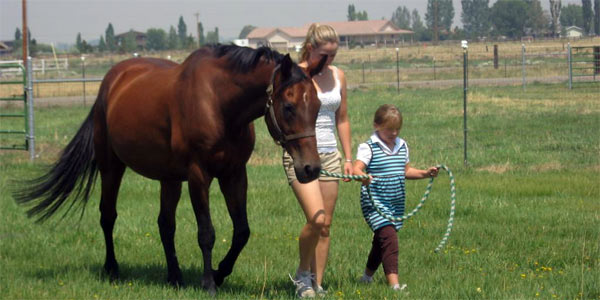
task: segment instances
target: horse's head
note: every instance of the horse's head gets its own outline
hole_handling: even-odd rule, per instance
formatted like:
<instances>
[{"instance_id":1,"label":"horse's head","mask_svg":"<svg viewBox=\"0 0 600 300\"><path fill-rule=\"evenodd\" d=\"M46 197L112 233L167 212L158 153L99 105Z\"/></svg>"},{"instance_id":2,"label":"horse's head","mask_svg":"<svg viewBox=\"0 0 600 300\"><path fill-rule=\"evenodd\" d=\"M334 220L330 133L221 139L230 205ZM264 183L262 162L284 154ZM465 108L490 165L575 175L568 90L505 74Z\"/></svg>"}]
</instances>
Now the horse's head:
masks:
<instances>
[{"instance_id":1,"label":"horse's head","mask_svg":"<svg viewBox=\"0 0 600 300\"><path fill-rule=\"evenodd\" d=\"M319 156L317 150L315 134L315 124L320 105L316 90L312 82L311 77L319 72L326 61L326 55L317 65L309 66L306 73L292 61L288 54L281 61L274 69L270 85L267 91L268 97L267 108L265 118L270 134L293 158L296 175L299 182L304 183L317 179L321 169Z\"/></svg>"}]
</instances>

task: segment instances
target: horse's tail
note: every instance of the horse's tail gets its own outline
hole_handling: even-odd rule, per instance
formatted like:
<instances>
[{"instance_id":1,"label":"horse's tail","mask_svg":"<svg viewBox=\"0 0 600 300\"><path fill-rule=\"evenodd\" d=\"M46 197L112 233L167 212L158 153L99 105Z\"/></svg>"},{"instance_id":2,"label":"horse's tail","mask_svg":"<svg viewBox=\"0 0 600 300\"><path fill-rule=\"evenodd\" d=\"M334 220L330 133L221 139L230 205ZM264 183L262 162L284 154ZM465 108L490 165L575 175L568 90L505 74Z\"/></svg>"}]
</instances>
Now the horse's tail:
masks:
<instances>
[{"instance_id":1,"label":"horse's tail","mask_svg":"<svg viewBox=\"0 0 600 300\"><path fill-rule=\"evenodd\" d=\"M66 215L76 203L82 205L81 217L82 217L96 178L98 171L95 156L93 137L94 129L94 112L101 102L99 97L85 120L73 138L62 152L59 159L52 165L48 172L38 178L24 181L12 195L18 204L33 205L27 212L28 217L39 216L36 222L42 222L51 217L70 197L71 203L65 214Z\"/></svg>"}]
</instances>

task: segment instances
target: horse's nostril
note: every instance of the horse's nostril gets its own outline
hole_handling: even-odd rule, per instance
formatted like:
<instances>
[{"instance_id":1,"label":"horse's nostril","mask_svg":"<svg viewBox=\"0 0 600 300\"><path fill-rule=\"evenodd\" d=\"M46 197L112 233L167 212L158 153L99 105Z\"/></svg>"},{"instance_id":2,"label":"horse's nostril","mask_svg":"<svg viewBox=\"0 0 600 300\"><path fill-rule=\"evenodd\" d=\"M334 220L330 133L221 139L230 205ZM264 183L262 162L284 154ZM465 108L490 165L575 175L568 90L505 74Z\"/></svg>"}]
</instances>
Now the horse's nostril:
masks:
<instances>
[{"instance_id":1,"label":"horse's nostril","mask_svg":"<svg viewBox=\"0 0 600 300\"><path fill-rule=\"evenodd\" d=\"M309 165L305 165L304 170L308 177L315 177L319 175L321 168L318 166L314 166L307 164Z\"/></svg>"}]
</instances>

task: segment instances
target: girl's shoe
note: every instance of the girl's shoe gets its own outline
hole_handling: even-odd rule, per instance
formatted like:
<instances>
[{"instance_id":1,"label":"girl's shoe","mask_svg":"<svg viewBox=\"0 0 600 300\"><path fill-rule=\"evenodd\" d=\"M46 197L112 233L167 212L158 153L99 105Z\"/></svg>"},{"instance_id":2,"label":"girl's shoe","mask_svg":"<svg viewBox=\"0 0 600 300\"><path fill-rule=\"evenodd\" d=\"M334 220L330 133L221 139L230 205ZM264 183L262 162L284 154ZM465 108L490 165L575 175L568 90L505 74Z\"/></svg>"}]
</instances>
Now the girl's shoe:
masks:
<instances>
[{"instance_id":1,"label":"girl's shoe","mask_svg":"<svg viewBox=\"0 0 600 300\"><path fill-rule=\"evenodd\" d=\"M390 286L393 290L398 291L402 291L406 289L407 285L405 284L396 284L392 286Z\"/></svg>"},{"instance_id":2,"label":"girl's shoe","mask_svg":"<svg viewBox=\"0 0 600 300\"><path fill-rule=\"evenodd\" d=\"M362 283L369 284L373 282L373 278L372 277L365 274L364 273L360 279L359 277L359 281Z\"/></svg>"},{"instance_id":3,"label":"girl's shoe","mask_svg":"<svg viewBox=\"0 0 600 300\"><path fill-rule=\"evenodd\" d=\"M295 286L296 290L296 294L298 298L315 298L315 291L312 286L312 279L314 275L308 271L296 273L295 279L290 274L289 276Z\"/></svg>"},{"instance_id":4,"label":"girl's shoe","mask_svg":"<svg viewBox=\"0 0 600 300\"><path fill-rule=\"evenodd\" d=\"M327 294L327 290L324 290L322 286L318 285L314 285L316 286L313 288L317 296L321 297L325 297Z\"/></svg>"}]
</instances>

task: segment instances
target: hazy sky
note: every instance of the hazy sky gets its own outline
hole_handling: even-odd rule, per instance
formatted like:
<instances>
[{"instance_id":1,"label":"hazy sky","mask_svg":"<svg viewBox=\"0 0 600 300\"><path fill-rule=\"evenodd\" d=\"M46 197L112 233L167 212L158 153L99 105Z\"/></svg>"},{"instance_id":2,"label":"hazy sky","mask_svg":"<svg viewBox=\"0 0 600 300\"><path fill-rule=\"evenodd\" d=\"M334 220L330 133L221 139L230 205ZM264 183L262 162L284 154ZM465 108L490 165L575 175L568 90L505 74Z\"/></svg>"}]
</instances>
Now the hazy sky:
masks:
<instances>
[{"instance_id":1,"label":"hazy sky","mask_svg":"<svg viewBox=\"0 0 600 300\"><path fill-rule=\"evenodd\" d=\"M105 31L109 22L112 23L116 34L132 30L145 31L149 28L162 28L168 32L171 25L176 28L180 16L183 16L189 34L195 34L195 13L199 12L199 20L203 23L205 33L218 27L221 38L237 38L242 28L248 24L261 27L298 26L313 22L326 21L346 21L347 8L349 4L354 4L357 10L366 10L370 19L390 19L393 11L399 6L406 6L410 9L418 9L423 20L427 0L398 0L394 1L376 0L206 0L27 0L28 12L28 25L34 38L40 43L75 43L77 33L81 33L83 39L90 41L98 39ZM22 26L21 0L0 0L0 40L14 40L15 29ZM453 0L455 11L455 25L460 24L460 15L461 11L460 0ZM568 3L582 3L578 0L562 0L564 6ZM544 9L548 9L548 0L541 0Z\"/></svg>"}]
</instances>

